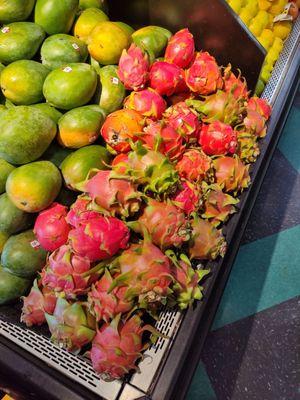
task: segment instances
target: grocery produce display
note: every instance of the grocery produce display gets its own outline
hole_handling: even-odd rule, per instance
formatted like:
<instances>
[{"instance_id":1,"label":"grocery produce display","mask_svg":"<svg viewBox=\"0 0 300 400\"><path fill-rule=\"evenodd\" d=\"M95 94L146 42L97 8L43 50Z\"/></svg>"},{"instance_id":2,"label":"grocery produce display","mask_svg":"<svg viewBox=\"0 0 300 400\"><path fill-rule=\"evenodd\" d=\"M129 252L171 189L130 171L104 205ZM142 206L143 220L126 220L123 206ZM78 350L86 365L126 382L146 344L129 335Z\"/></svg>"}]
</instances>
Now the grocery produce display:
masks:
<instances>
[{"instance_id":1,"label":"grocery produce display","mask_svg":"<svg viewBox=\"0 0 300 400\"><path fill-rule=\"evenodd\" d=\"M260 154L259 142L266 134L266 124L271 114L271 108L264 99L251 95L241 74L230 66L219 67L215 58L195 44L193 36L186 28L173 34L163 27L147 26L135 31L125 23L109 21L103 1L63 0L58 3L52 0L15 1L12 9L0 3L0 50L2 103L0 125L0 304L4 305L23 296L22 322L29 326L47 324L53 342L70 351L89 355L94 369L105 379L119 379L137 368L143 352L160 333L153 327L162 307L186 309L202 298L202 282L210 272L205 262L224 256L227 247L223 228L230 216L236 212L240 194L250 186L251 165Z\"/></svg>"},{"instance_id":2,"label":"grocery produce display","mask_svg":"<svg viewBox=\"0 0 300 400\"><path fill-rule=\"evenodd\" d=\"M290 1L286 0L227 0L227 2L238 15L243 22L247 25L249 29L267 51L267 54L256 89L256 94L260 95L269 79L273 70L275 64L283 48L284 44L292 29L293 23L297 18L299 13L299 1L295 0Z\"/></svg>"}]
</instances>

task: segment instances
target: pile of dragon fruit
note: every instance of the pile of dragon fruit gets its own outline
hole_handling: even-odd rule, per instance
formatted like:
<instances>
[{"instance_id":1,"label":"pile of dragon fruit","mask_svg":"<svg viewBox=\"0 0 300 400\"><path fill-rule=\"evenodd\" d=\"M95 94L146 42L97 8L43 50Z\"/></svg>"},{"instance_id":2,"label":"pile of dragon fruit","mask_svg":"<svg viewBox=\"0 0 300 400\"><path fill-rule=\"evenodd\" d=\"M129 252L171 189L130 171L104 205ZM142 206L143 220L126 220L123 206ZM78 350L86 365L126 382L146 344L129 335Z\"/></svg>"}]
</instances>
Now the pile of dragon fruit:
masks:
<instances>
[{"instance_id":1,"label":"pile of dragon fruit","mask_svg":"<svg viewBox=\"0 0 300 400\"><path fill-rule=\"evenodd\" d=\"M34 230L38 241L49 253L46 264L24 302L21 319L29 326L47 323L54 342L72 352L88 352L95 370L106 378L118 379L136 368L151 334L159 334L153 327L144 323L147 314L156 319L162 307L177 307L183 311L203 296L201 282L210 271L203 267L206 261L225 256L226 242L222 232L223 225L236 210L239 194L250 185L249 167L259 155L258 140L266 135L266 124L272 109L263 99L250 97L245 80L233 72L230 66L224 68L217 65L215 58L206 52L195 52L194 36L184 28L170 39L163 58L151 63L149 55L140 48L133 45L122 53L117 74L129 92L123 108L108 115L100 131L109 149L115 157L107 170L93 170L77 188L82 192L70 209L56 203L38 215Z\"/></svg>"}]
</instances>

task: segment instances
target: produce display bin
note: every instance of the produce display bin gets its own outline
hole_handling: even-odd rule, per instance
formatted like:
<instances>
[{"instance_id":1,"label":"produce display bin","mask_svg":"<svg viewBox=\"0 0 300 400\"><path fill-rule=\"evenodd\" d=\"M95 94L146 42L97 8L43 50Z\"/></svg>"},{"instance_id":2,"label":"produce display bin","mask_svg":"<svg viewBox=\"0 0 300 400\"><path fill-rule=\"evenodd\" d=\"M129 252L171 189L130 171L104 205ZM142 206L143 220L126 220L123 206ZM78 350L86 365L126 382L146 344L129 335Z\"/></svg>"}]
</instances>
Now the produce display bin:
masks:
<instances>
[{"instance_id":1,"label":"produce display bin","mask_svg":"<svg viewBox=\"0 0 300 400\"><path fill-rule=\"evenodd\" d=\"M7 390L18 399L76 400L84 399L129 400L139 399L168 400L183 399L198 362L202 347L212 322L232 266L247 221L284 125L299 82L300 54L300 19L297 20L262 96L273 105L273 113L268 125L268 135L261 142L261 154L256 163L251 168L252 186L242 194L239 210L226 225L225 234L229 247L224 259L208 263L212 272L204 284L204 299L186 312L182 313L175 310L166 310L161 312L157 327L168 338L160 337L154 345L146 351L143 359L139 364L140 371L131 375L124 381L105 382L96 374L87 358L74 355L52 344L45 328L37 328L29 329L19 322L20 316L20 305L0 307L0 388ZM246 76L258 76L264 53L247 31L245 38L250 38L253 54L261 54L257 61L242 67L237 56L235 65L231 58L232 65L241 68ZM170 28L170 23L164 21L162 10L158 15L148 16L144 23L158 23ZM185 12L180 13L172 30L188 25ZM158 2L148 1L160 7L178 3L166 0ZM241 38L237 44L232 44L237 52L243 47ZM235 18L225 3L221 2L224 10ZM237 19L234 19L240 30L244 29ZM144 18L145 8L142 8L140 18ZM115 2L115 7L111 11L117 10L119 2ZM141 24L142 20L136 20Z\"/></svg>"}]
</instances>

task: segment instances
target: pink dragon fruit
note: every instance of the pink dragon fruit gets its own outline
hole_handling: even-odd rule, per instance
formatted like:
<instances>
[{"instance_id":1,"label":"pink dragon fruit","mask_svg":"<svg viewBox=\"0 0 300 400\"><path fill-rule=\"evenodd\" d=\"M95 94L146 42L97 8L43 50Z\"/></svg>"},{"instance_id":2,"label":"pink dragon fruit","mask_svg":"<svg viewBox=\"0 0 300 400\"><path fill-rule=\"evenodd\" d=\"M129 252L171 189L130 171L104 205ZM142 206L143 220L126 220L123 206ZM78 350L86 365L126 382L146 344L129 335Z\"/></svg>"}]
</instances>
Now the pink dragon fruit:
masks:
<instances>
[{"instance_id":1,"label":"pink dragon fruit","mask_svg":"<svg viewBox=\"0 0 300 400\"><path fill-rule=\"evenodd\" d=\"M153 199L149 199L148 204L138 221L141 226L146 228L150 235L152 242L162 249L169 248L173 246L178 247L182 246L184 242L188 241L190 237L190 230L188 221L186 219L185 214L170 202L159 202Z\"/></svg>"},{"instance_id":2,"label":"pink dragon fruit","mask_svg":"<svg viewBox=\"0 0 300 400\"><path fill-rule=\"evenodd\" d=\"M223 82L222 78L221 73L214 57L213 57L207 52L199 52L190 68L186 71L185 76L185 80L187 85L191 91L197 93L201 95L207 95L211 94L215 92L223 87Z\"/></svg>"},{"instance_id":3,"label":"pink dragon fruit","mask_svg":"<svg viewBox=\"0 0 300 400\"><path fill-rule=\"evenodd\" d=\"M118 75L120 79L123 83L126 89L131 90L140 90L144 89L148 81L149 77L149 70L150 66L147 54L134 44L132 44L128 50L124 49L120 58L119 63L118 71Z\"/></svg>"},{"instance_id":4,"label":"pink dragon fruit","mask_svg":"<svg viewBox=\"0 0 300 400\"><path fill-rule=\"evenodd\" d=\"M133 92L129 95L125 101L124 106L125 108L129 108L134 110L140 113L144 116L156 120L161 118L163 113L166 109L167 106L165 101L160 94L159 94L154 90L150 88L137 92Z\"/></svg>"},{"instance_id":5,"label":"pink dragon fruit","mask_svg":"<svg viewBox=\"0 0 300 400\"><path fill-rule=\"evenodd\" d=\"M201 123L196 112L187 106L185 102L180 102L175 105L168 108L164 114L164 117L168 125L177 131L184 139L189 144L197 142L198 136L201 129Z\"/></svg>"},{"instance_id":6,"label":"pink dragon fruit","mask_svg":"<svg viewBox=\"0 0 300 400\"><path fill-rule=\"evenodd\" d=\"M83 305L78 302L72 304L63 298L59 297L57 301L53 315L46 313L45 315L51 335L51 341L59 346L76 353L80 351L82 347L86 345L92 341L96 333L96 326L94 318L90 315Z\"/></svg>"},{"instance_id":7,"label":"pink dragon fruit","mask_svg":"<svg viewBox=\"0 0 300 400\"><path fill-rule=\"evenodd\" d=\"M34 232L39 242L43 248L47 251L53 251L59 247L67 242L70 228L65 218L67 214L67 207L57 203L53 203L50 207L40 212L36 220L34 228Z\"/></svg>"},{"instance_id":8,"label":"pink dragon fruit","mask_svg":"<svg viewBox=\"0 0 300 400\"><path fill-rule=\"evenodd\" d=\"M73 249L68 245L63 245L49 256L48 262L41 274L42 280L42 284L50 288L56 292L64 292L67 298L71 298L86 293L86 292L92 281L95 277L87 274L91 267L90 260L86 257L81 256L75 253Z\"/></svg>"},{"instance_id":9,"label":"pink dragon fruit","mask_svg":"<svg viewBox=\"0 0 300 400\"><path fill-rule=\"evenodd\" d=\"M28 296L22 298L23 302L22 314L21 317L21 322L23 322L29 327L36 325L41 325L46 322L45 313L52 314L55 308L57 299L53 290L47 287L42 287L40 291L38 285L37 280L35 280L30 292Z\"/></svg>"},{"instance_id":10,"label":"pink dragon fruit","mask_svg":"<svg viewBox=\"0 0 300 400\"><path fill-rule=\"evenodd\" d=\"M177 92L183 92L185 87L184 82L182 69L175 65L167 62L161 61L157 61L151 66L150 73L150 87L158 92L161 96L170 96Z\"/></svg>"},{"instance_id":11,"label":"pink dragon fruit","mask_svg":"<svg viewBox=\"0 0 300 400\"><path fill-rule=\"evenodd\" d=\"M123 222L117 218L98 215L100 216L90 219L81 221L77 227L69 232L69 237L70 243L75 252L82 257L87 257L92 262L109 258L113 256L121 249L126 249L129 239L129 230Z\"/></svg>"},{"instance_id":12,"label":"pink dragon fruit","mask_svg":"<svg viewBox=\"0 0 300 400\"><path fill-rule=\"evenodd\" d=\"M194 98L194 94L189 91L185 91L187 92L178 92L167 98L169 106L173 106L177 104L177 103L184 102L189 99L193 99Z\"/></svg>"},{"instance_id":13,"label":"pink dragon fruit","mask_svg":"<svg viewBox=\"0 0 300 400\"><path fill-rule=\"evenodd\" d=\"M231 65L229 65L224 71L224 77L223 75L224 83L224 91L227 93L231 93L235 99L239 99L241 98L248 99L249 92L248 92L246 79L241 76L240 72L238 76L237 76L233 73L231 69Z\"/></svg>"},{"instance_id":14,"label":"pink dragon fruit","mask_svg":"<svg viewBox=\"0 0 300 400\"><path fill-rule=\"evenodd\" d=\"M133 214L139 210L141 202L141 195L137 190L137 186L128 178L119 177L116 173L112 171L100 170L90 179L85 182L81 185L80 189L85 191L96 205L99 207L92 206L99 211L113 216L117 215L127 217Z\"/></svg>"},{"instance_id":15,"label":"pink dragon fruit","mask_svg":"<svg viewBox=\"0 0 300 400\"><path fill-rule=\"evenodd\" d=\"M185 180L197 183L203 180L210 179L212 168L212 162L211 158L204 153L201 149L188 149L183 155L182 159L177 163L176 168L178 172L180 177Z\"/></svg>"},{"instance_id":16,"label":"pink dragon fruit","mask_svg":"<svg viewBox=\"0 0 300 400\"><path fill-rule=\"evenodd\" d=\"M90 354L93 367L103 378L107 380L123 378L125 374L132 370L137 370L136 361L142 356L141 352L144 348L142 341L142 335L144 331L153 331L152 327L147 325L142 328L142 322L139 316L135 315L125 322L120 321L120 315L118 315L111 323L102 325L98 331L92 343L92 348Z\"/></svg>"},{"instance_id":17,"label":"pink dragon fruit","mask_svg":"<svg viewBox=\"0 0 300 400\"><path fill-rule=\"evenodd\" d=\"M188 181L183 181L179 189L172 198L172 202L187 215L189 215L193 212L197 211L199 209L202 202L202 193L199 187L192 183Z\"/></svg>"},{"instance_id":18,"label":"pink dragon fruit","mask_svg":"<svg viewBox=\"0 0 300 400\"><path fill-rule=\"evenodd\" d=\"M133 307L133 303L132 299L126 298L128 288L126 286L114 288L111 292L110 288L113 282L113 278L110 274L108 270L106 270L104 275L102 276L100 280L95 283L88 294L88 299L89 309L92 315L94 315L97 321L103 320L107 322L116 317L119 313L124 314L130 311Z\"/></svg>"},{"instance_id":19,"label":"pink dragon fruit","mask_svg":"<svg viewBox=\"0 0 300 400\"><path fill-rule=\"evenodd\" d=\"M191 63L194 57L195 47L194 39L192 34L190 33L188 29L182 29L172 36L169 41L166 49L164 58L166 62L172 63L182 68L187 68Z\"/></svg>"},{"instance_id":20,"label":"pink dragon fruit","mask_svg":"<svg viewBox=\"0 0 300 400\"><path fill-rule=\"evenodd\" d=\"M196 217L191 221L192 229L192 236L189 245L189 255L190 259L215 260L219 256L223 257L226 251L227 246L221 230L217 230L211 223L205 220Z\"/></svg>"},{"instance_id":21,"label":"pink dragon fruit","mask_svg":"<svg viewBox=\"0 0 300 400\"><path fill-rule=\"evenodd\" d=\"M128 154L121 153L116 156L115 157L112 162L111 165L115 173L119 175L123 175L126 174L126 171L128 167Z\"/></svg>"},{"instance_id":22,"label":"pink dragon fruit","mask_svg":"<svg viewBox=\"0 0 300 400\"><path fill-rule=\"evenodd\" d=\"M248 109L247 111L247 115L244 119L242 126L243 130L244 130L258 137L262 138L266 136L267 129L266 126L266 120L259 112L252 109Z\"/></svg>"},{"instance_id":23,"label":"pink dragon fruit","mask_svg":"<svg viewBox=\"0 0 300 400\"><path fill-rule=\"evenodd\" d=\"M207 125L203 123L199 138L199 143L201 147L205 154L210 155L219 155L234 154L237 149L237 136L235 132L230 125L225 124L219 121L215 121Z\"/></svg>"},{"instance_id":24,"label":"pink dragon fruit","mask_svg":"<svg viewBox=\"0 0 300 400\"><path fill-rule=\"evenodd\" d=\"M76 200L72 205L66 217L66 222L67 220L68 224L74 227L77 227L80 221L96 217L100 214L98 213L100 212L92 210L93 206L92 205L92 200L89 196L85 195L81 196L78 196Z\"/></svg>"},{"instance_id":25,"label":"pink dragon fruit","mask_svg":"<svg viewBox=\"0 0 300 400\"><path fill-rule=\"evenodd\" d=\"M163 121L152 121L144 130L141 140L145 146L151 150L159 151L161 153L167 156L171 161L175 161L181 158L185 150L183 138L176 130L167 124Z\"/></svg>"},{"instance_id":26,"label":"pink dragon fruit","mask_svg":"<svg viewBox=\"0 0 300 400\"><path fill-rule=\"evenodd\" d=\"M270 118L272 110L271 106L267 103L267 101L261 98L255 97L251 97L253 98L250 98L247 105L247 109L250 110L256 111L260 113L262 117L264 117L266 121L267 120Z\"/></svg>"}]
</instances>

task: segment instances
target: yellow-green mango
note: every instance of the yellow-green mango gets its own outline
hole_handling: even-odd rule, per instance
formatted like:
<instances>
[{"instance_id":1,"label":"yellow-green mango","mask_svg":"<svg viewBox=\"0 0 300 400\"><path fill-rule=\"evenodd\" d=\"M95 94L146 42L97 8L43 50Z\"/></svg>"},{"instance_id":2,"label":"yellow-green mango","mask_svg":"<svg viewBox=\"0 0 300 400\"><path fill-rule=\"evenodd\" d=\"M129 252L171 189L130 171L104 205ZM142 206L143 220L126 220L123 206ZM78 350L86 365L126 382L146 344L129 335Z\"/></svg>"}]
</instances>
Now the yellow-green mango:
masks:
<instances>
[{"instance_id":1,"label":"yellow-green mango","mask_svg":"<svg viewBox=\"0 0 300 400\"><path fill-rule=\"evenodd\" d=\"M0 23L7 23L26 20L32 12L35 2L35 0L0 0Z\"/></svg>"},{"instance_id":2,"label":"yellow-green mango","mask_svg":"<svg viewBox=\"0 0 300 400\"><path fill-rule=\"evenodd\" d=\"M1 158L0 159L0 194L5 192L5 187L6 181L9 175L15 167L9 163L5 160Z\"/></svg>"}]
</instances>

